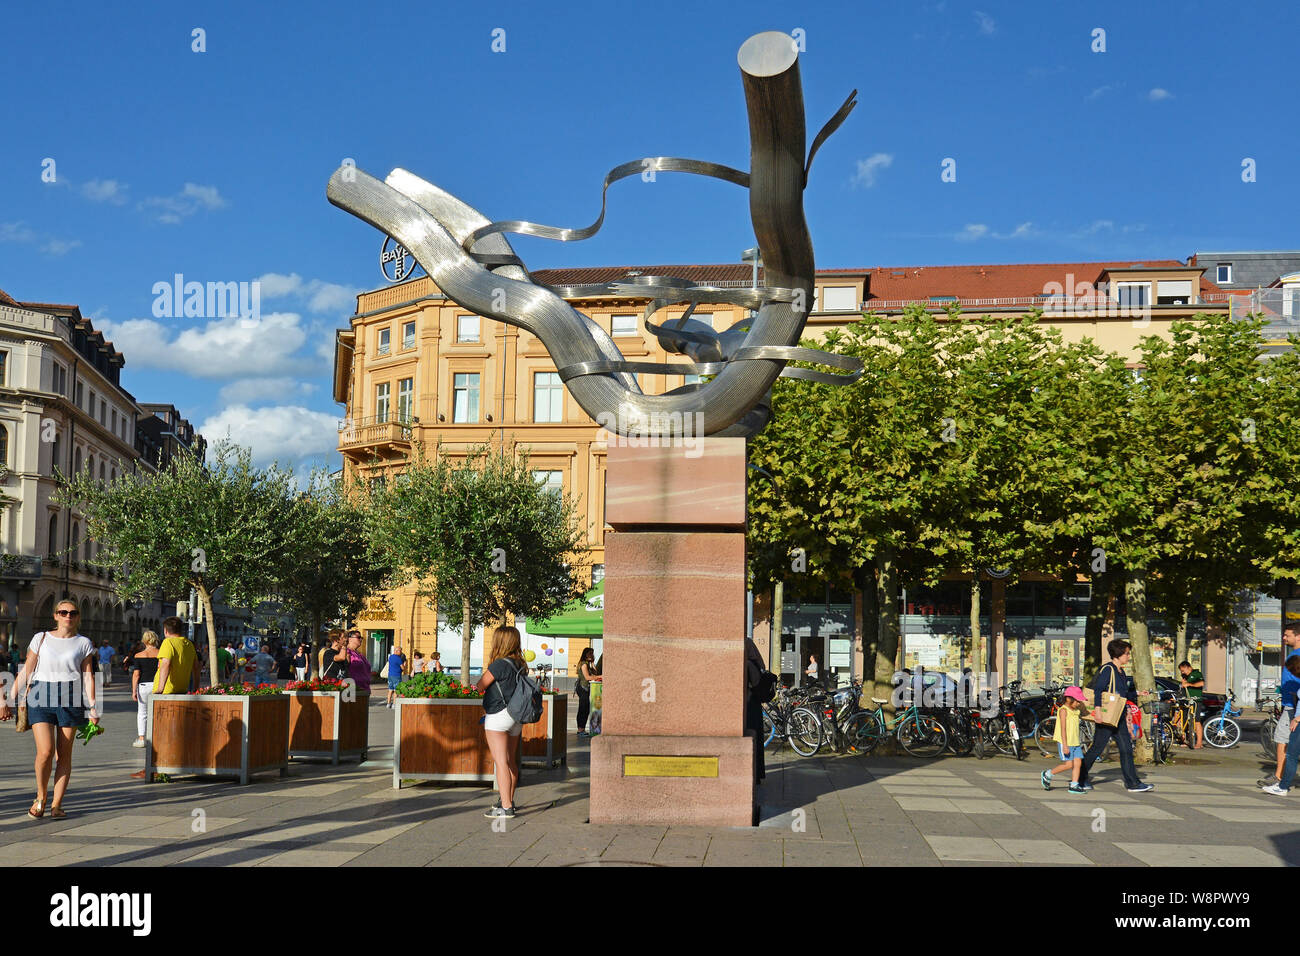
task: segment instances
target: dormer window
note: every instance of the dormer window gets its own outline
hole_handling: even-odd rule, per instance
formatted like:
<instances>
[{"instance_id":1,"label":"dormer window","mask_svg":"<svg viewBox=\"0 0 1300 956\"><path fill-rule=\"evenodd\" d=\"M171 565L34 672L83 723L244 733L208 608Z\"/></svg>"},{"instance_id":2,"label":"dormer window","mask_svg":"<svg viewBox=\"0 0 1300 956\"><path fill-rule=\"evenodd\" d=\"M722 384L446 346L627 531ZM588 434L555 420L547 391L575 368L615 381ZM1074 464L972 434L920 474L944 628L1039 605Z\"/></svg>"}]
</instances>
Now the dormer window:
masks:
<instances>
[{"instance_id":1,"label":"dormer window","mask_svg":"<svg viewBox=\"0 0 1300 956\"><path fill-rule=\"evenodd\" d=\"M1232 273L1232 263L1218 263L1216 267L1216 284L1230 284L1233 282Z\"/></svg>"}]
</instances>

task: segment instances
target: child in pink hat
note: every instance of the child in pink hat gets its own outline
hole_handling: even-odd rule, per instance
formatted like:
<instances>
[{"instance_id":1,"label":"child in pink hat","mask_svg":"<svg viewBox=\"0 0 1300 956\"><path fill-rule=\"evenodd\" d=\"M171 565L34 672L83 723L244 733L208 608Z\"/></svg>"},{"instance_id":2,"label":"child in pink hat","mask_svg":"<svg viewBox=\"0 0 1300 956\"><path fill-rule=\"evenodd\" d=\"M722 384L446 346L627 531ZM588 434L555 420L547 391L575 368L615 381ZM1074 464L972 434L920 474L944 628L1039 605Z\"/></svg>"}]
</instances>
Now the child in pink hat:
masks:
<instances>
[{"instance_id":1,"label":"child in pink hat","mask_svg":"<svg viewBox=\"0 0 1300 956\"><path fill-rule=\"evenodd\" d=\"M1050 791L1052 775L1071 770L1070 793L1086 793L1092 787L1079 783L1082 760L1084 756L1080 728L1080 720L1093 718L1086 703L1084 690L1077 686L1070 686L1064 690L1062 704L1056 715L1056 724L1053 739L1057 742L1062 763L1050 770L1043 771L1040 778L1043 788Z\"/></svg>"}]
</instances>

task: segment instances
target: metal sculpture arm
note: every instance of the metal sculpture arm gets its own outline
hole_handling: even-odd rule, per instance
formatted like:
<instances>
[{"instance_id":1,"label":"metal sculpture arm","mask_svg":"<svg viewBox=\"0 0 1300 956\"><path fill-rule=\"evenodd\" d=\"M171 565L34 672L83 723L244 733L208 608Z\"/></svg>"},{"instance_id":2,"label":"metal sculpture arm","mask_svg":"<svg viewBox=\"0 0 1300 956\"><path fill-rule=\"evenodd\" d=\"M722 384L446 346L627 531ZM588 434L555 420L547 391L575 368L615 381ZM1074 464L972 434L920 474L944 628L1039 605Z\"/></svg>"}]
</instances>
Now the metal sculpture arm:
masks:
<instances>
[{"instance_id":1,"label":"metal sculpture arm","mask_svg":"<svg viewBox=\"0 0 1300 956\"><path fill-rule=\"evenodd\" d=\"M763 428L770 414L766 395L781 373L821 381L852 381L861 365L856 360L797 347L813 297L815 263L801 201L806 178L804 117L797 53L791 37L771 31L748 39L739 52L751 133L751 173L699 161L658 158L624 164L611 172L604 185L646 169L693 172L749 186L751 214L769 288L746 294L759 307L741 344L735 348L740 323L724 334L727 347L711 348L706 335L647 324L665 343L711 361L672 365L626 362L608 334L564 300L560 292L534 283L502 233L522 232L565 240L586 238L600 228L605 210L590 228L565 230L516 221L493 223L462 201L400 168L382 182L350 166L342 167L329 179L328 200L402 242L446 296L472 312L519 326L540 338L577 403L600 424L623 435L749 435ZM714 374L713 380L656 396L641 393L634 376L639 371L666 371ZM659 302L725 300L738 297L709 289L633 284L648 289ZM850 371L848 376L785 367L789 360L821 362ZM818 145L851 109L852 96L818 138Z\"/></svg>"}]
</instances>

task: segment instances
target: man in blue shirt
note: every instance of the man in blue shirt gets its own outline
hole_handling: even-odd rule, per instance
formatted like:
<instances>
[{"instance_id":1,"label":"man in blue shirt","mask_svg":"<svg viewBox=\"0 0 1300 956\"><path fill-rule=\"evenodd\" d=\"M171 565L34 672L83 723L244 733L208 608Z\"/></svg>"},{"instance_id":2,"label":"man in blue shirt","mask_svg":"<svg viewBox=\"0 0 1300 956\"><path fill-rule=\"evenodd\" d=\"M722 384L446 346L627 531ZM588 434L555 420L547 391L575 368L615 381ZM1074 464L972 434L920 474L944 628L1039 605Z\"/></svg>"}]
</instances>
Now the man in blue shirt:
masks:
<instances>
[{"instance_id":1,"label":"man in blue shirt","mask_svg":"<svg viewBox=\"0 0 1300 956\"><path fill-rule=\"evenodd\" d=\"M1264 788L1277 784L1282 775L1287 745L1290 738L1292 721L1296 715L1297 693L1300 688L1300 680L1288 672L1284 666L1282 672L1282 679L1279 689L1282 700L1283 712L1278 718L1273 737L1277 752L1277 764L1274 776L1261 778L1257 783ZM1283 645L1287 650L1285 660L1300 653L1300 622L1292 621L1284 624L1282 638Z\"/></svg>"},{"instance_id":2,"label":"man in blue shirt","mask_svg":"<svg viewBox=\"0 0 1300 956\"><path fill-rule=\"evenodd\" d=\"M105 639L99 651L99 655L103 677L103 683L106 688L111 684L111 664L114 657L114 652L110 642Z\"/></svg>"},{"instance_id":3,"label":"man in blue shirt","mask_svg":"<svg viewBox=\"0 0 1300 956\"><path fill-rule=\"evenodd\" d=\"M1087 790L1093 789L1087 780L1090 768L1107 747L1112 737L1116 742L1123 779L1127 790L1134 793L1152 791L1154 787L1138 779L1133 759L1133 742L1129 731L1127 713L1123 713L1115 727L1096 723L1093 742L1083 759L1078 782ZM1115 638L1108 643L1107 650L1110 661L1100 669L1093 685L1099 703L1101 693L1110 689L1113 683L1114 693L1136 704L1138 696L1133 680L1124 672L1132 654L1131 643Z\"/></svg>"}]
</instances>

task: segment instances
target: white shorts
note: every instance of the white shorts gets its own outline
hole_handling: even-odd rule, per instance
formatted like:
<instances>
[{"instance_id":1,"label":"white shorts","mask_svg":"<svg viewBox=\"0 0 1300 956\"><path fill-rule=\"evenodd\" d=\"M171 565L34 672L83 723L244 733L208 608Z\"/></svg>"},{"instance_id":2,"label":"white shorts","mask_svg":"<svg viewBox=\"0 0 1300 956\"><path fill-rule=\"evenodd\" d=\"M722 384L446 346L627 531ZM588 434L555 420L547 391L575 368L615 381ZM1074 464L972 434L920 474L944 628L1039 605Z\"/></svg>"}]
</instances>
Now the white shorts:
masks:
<instances>
[{"instance_id":1,"label":"white shorts","mask_svg":"<svg viewBox=\"0 0 1300 956\"><path fill-rule=\"evenodd\" d=\"M1278 744L1288 744L1291 732L1290 727L1291 722L1294 718L1294 712L1290 709L1284 709L1276 724L1273 737L1274 742Z\"/></svg>"},{"instance_id":2,"label":"white shorts","mask_svg":"<svg viewBox=\"0 0 1300 956\"><path fill-rule=\"evenodd\" d=\"M504 732L512 736L521 736L523 725L512 718L507 709L503 709L495 714L486 714L484 722L485 730L491 731Z\"/></svg>"}]
</instances>

